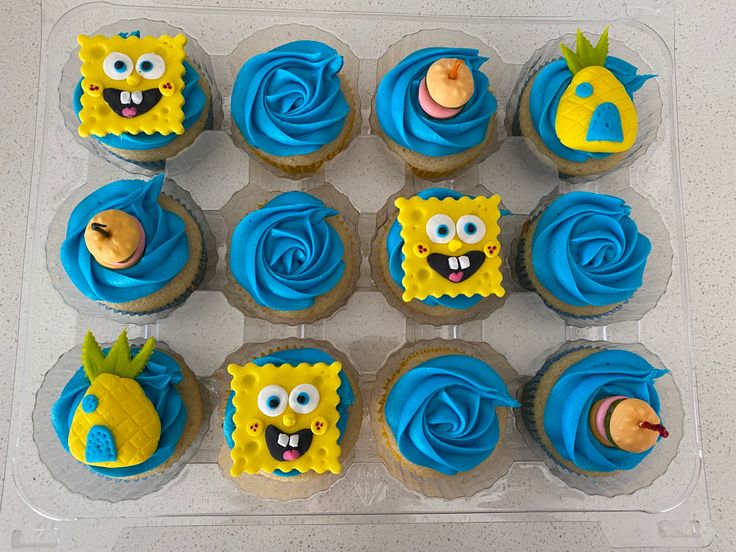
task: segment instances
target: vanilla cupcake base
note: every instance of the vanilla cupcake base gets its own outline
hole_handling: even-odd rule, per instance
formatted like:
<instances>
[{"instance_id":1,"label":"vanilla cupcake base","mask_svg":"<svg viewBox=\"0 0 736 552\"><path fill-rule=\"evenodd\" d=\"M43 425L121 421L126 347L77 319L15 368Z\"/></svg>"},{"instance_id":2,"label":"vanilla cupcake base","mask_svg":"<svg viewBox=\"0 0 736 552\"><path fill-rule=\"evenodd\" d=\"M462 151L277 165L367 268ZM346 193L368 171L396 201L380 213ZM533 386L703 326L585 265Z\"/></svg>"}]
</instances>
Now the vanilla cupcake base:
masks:
<instances>
[{"instance_id":1,"label":"vanilla cupcake base","mask_svg":"<svg viewBox=\"0 0 736 552\"><path fill-rule=\"evenodd\" d=\"M224 442L218 455L218 463L225 477L232 480L241 490L263 498L281 500L304 499L329 488L347 472L354 456L354 448L359 435L362 423L363 406L359 383L359 377L347 356L326 342L306 339L289 338L265 343L246 345L227 357L222 367L214 376L218 384L220 395L219 408L221 433L225 409L231 390L227 366L231 363L244 364L254 359L278 353L283 350L313 348L323 351L342 364L342 370L349 382L355 399L348 409L348 423L340 441L341 452L340 461L342 468L341 473L337 474L328 472L321 474L311 471L294 476L280 476L270 473L242 474L234 478L230 473L233 462L228 444Z\"/></svg>"},{"instance_id":2,"label":"vanilla cupcake base","mask_svg":"<svg viewBox=\"0 0 736 552\"><path fill-rule=\"evenodd\" d=\"M120 303L114 303L102 302L107 308L125 314L149 314L168 309L184 301L197 287L201 282L204 276L206 261L206 254L204 246L202 231L194 218L182 204L166 195L162 194L157 201L164 210L174 213L185 222L185 232L188 240L189 250L189 257L184 267L174 278L158 291L145 297L132 301Z\"/></svg>"},{"instance_id":3,"label":"vanilla cupcake base","mask_svg":"<svg viewBox=\"0 0 736 552\"><path fill-rule=\"evenodd\" d=\"M508 472L513 461L511 455L503 445L509 408L501 407L496 409L499 425L499 439L493 451L486 459L473 469L452 476L409 462L401 453L385 418L385 403L388 393L399 378L416 366L437 356L450 355L464 355L478 358L494 369L509 386L516 383L517 376L504 357L485 344L467 342L459 340L450 340L435 339L404 347L391 355L376 376L370 405L371 429L376 442L377 450L388 472L410 489L428 496L450 499L471 496L484 489L489 488Z\"/></svg>"}]
</instances>

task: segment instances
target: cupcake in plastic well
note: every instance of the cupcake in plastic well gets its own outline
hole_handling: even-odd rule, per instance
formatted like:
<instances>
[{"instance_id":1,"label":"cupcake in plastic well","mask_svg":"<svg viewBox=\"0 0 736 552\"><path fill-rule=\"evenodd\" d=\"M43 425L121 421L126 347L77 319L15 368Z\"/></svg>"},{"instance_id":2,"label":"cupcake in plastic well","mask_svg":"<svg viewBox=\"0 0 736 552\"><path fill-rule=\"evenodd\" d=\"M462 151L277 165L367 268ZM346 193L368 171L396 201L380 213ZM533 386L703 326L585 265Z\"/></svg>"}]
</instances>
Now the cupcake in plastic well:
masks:
<instances>
[{"instance_id":1,"label":"cupcake in plastic well","mask_svg":"<svg viewBox=\"0 0 736 552\"><path fill-rule=\"evenodd\" d=\"M509 393L506 382L517 377L504 358L484 344L473 344L460 341L432 340L405 347L392 355L377 376L371 409L372 427L379 453L389 472L410 488L427 495L448 498L471 495L490 486L508 471L512 460L502 445L509 409L519 405Z\"/></svg>"},{"instance_id":2,"label":"cupcake in plastic well","mask_svg":"<svg viewBox=\"0 0 736 552\"><path fill-rule=\"evenodd\" d=\"M249 38L233 55L233 62L241 64L233 68L236 73L231 99L232 130L235 142L281 174L291 177L300 178L314 172L345 148L360 128L360 106L356 94L357 60L348 47L333 36L314 28L302 26L277 26ZM283 39L297 35L305 39L283 43ZM263 48L280 38L282 42L268 51ZM289 27L295 28L292 34L287 32Z\"/></svg>"},{"instance_id":3,"label":"cupcake in plastic well","mask_svg":"<svg viewBox=\"0 0 736 552\"><path fill-rule=\"evenodd\" d=\"M229 228L228 269L225 293L231 303L251 316L262 318L278 323L296 324L308 322L329 316L345 303L354 290L359 276L360 248L357 227L357 213L347 198L327 184L306 192L297 191L269 194L251 185L234 196L223 210Z\"/></svg>"},{"instance_id":4,"label":"cupcake in plastic well","mask_svg":"<svg viewBox=\"0 0 736 552\"><path fill-rule=\"evenodd\" d=\"M642 287L645 270L652 248L649 238L640 233L636 223L631 217L631 208L621 198L590 192L571 192L557 197L526 222L521 232L518 248L517 269L522 285L537 292L547 305L565 317L581 319L594 319L607 316L619 310Z\"/></svg>"},{"instance_id":5,"label":"cupcake in plastic well","mask_svg":"<svg viewBox=\"0 0 736 552\"><path fill-rule=\"evenodd\" d=\"M586 176L604 173L642 154L655 137L660 118L661 102L658 96L658 87L643 93L640 100L634 96L654 75L638 74L638 68L621 58L609 55L608 27L606 28L595 46L578 30L575 52L565 44L566 37L548 45L533 57L533 65L524 68L517 89L521 97L512 96L512 101L518 101L518 111L514 110L518 119L518 133L532 140L538 150L553 161L562 175L573 176Z\"/></svg>"},{"instance_id":6,"label":"cupcake in plastic well","mask_svg":"<svg viewBox=\"0 0 736 552\"><path fill-rule=\"evenodd\" d=\"M362 406L356 373L345 356L323 342L292 339L248 346L230 357L227 371L231 377L227 390L223 418L224 446L220 455L220 466L242 489L264 497L281 499L304 498L328 487L347 470L362 422Z\"/></svg>"},{"instance_id":7,"label":"cupcake in plastic well","mask_svg":"<svg viewBox=\"0 0 736 552\"><path fill-rule=\"evenodd\" d=\"M499 196L472 196L445 188L428 188L410 196L402 192L390 200L377 217L378 227L371 249L371 268L374 281L390 303L407 316L427 323L438 324L456 323L484 316L502 305L505 292L502 282L502 257L504 253L499 242L501 209Z\"/></svg>"},{"instance_id":8,"label":"cupcake in plastic well","mask_svg":"<svg viewBox=\"0 0 736 552\"><path fill-rule=\"evenodd\" d=\"M443 178L467 166L481 154L496 134L497 118L497 101L490 88L489 76L481 69L488 59L477 48L436 44L428 44L432 39L440 41L442 36L433 36L431 30L404 39L393 47L378 61L378 85L374 99L371 120L372 131L381 136L388 147L405 161L416 175L429 179ZM424 44L428 45L407 53L410 44ZM468 37L467 46L473 45L473 37Z\"/></svg>"},{"instance_id":9,"label":"cupcake in plastic well","mask_svg":"<svg viewBox=\"0 0 736 552\"><path fill-rule=\"evenodd\" d=\"M89 146L98 151L105 151L118 158L152 169L162 169L164 160L171 158L193 143L203 129L212 127L213 81L206 71L209 62L206 55L197 44L173 27L161 23L138 21L146 31L134 30L115 34L78 37L81 78L78 71L71 97L66 97L66 86L62 87L62 102L71 102L73 111L66 110L67 124Z\"/></svg>"},{"instance_id":10,"label":"cupcake in plastic well","mask_svg":"<svg viewBox=\"0 0 736 552\"><path fill-rule=\"evenodd\" d=\"M53 281L61 293L73 303L77 303L75 290L88 299L122 315L148 315L170 309L184 301L201 283L205 274L207 252L201 227L204 222L201 215L195 218L196 207L186 205L163 190L165 184L164 175L160 174L149 180L120 180L105 185L89 194L77 204L66 221L66 234L59 250L48 249L48 255L60 258L61 266L50 267Z\"/></svg>"},{"instance_id":11,"label":"cupcake in plastic well","mask_svg":"<svg viewBox=\"0 0 736 552\"><path fill-rule=\"evenodd\" d=\"M656 388L657 381L669 371L655 368L643 357L628 350L602 345L572 348L551 356L535 376L522 389L522 418L531 435L554 460L572 472L587 476L615 476L621 472L634 470L651 454L656 454L660 440L670 436L660 410L660 398Z\"/></svg>"},{"instance_id":12,"label":"cupcake in plastic well","mask_svg":"<svg viewBox=\"0 0 736 552\"><path fill-rule=\"evenodd\" d=\"M76 460L98 475L118 479L142 479L165 471L175 464L189 448L200 430L203 409L198 384L194 375L178 355L158 349L154 339L150 338L141 346L130 347L124 330L112 347L100 347L91 332L86 333L82 347L82 365L64 387L50 411L53 428L63 449Z\"/></svg>"}]
</instances>

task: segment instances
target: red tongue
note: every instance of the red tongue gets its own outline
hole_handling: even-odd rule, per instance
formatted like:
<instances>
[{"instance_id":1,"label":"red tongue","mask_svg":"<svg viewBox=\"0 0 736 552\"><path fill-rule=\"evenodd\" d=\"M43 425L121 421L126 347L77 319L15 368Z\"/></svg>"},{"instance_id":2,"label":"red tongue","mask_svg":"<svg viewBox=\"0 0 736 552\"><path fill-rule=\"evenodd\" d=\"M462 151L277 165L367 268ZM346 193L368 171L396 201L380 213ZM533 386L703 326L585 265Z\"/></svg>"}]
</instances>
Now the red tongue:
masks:
<instances>
[{"instance_id":1,"label":"red tongue","mask_svg":"<svg viewBox=\"0 0 736 552\"><path fill-rule=\"evenodd\" d=\"M122 109L122 115L127 118L131 118L137 115L137 108L135 107L126 107Z\"/></svg>"},{"instance_id":2,"label":"red tongue","mask_svg":"<svg viewBox=\"0 0 736 552\"><path fill-rule=\"evenodd\" d=\"M291 461L296 460L300 457L300 454L298 450L294 449L292 450L288 450L283 453L283 460L287 461Z\"/></svg>"},{"instance_id":3,"label":"red tongue","mask_svg":"<svg viewBox=\"0 0 736 552\"><path fill-rule=\"evenodd\" d=\"M462 280L464 272L460 271L458 272L454 272L449 274L449 280L455 283L456 283Z\"/></svg>"}]
</instances>

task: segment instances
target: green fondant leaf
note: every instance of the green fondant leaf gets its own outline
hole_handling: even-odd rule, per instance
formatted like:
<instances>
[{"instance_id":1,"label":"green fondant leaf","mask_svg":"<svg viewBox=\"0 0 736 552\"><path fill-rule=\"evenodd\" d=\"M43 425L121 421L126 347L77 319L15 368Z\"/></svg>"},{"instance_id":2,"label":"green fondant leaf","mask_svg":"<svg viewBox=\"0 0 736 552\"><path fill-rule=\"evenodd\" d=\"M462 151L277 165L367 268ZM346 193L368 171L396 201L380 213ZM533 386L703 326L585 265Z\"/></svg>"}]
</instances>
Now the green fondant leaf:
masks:
<instances>
[{"instance_id":1,"label":"green fondant leaf","mask_svg":"<svg viewBox=\"0 0 736 552\"><path fill-rule=\"evenodd\" d=\"M577 51L573 52L569 47L564 44L560 44L561 51L570 71L575 74L585 67L592 66L604 66L608 53L608 27L606 27L603 32L595 48L585 35L578 28L576 38L576 47Z\"/></svg>"},{"instance_id":2,"label":"green fondant leaf","mask_svg":"<svg viewBox=\"0 0 736 552\"><path fill-rule=\"evenodd\" d=\"M155 340L153 337L149 337L144 345L130 362L126 368L124 373L117 372L119 376L134 379L143 371L154 350Z\"/></svg>"},{"instance_id":3,"label":"green fondant leaf","mask_svg":"<svg viewBox=\"0 0 736 552\"><path fill-rule=\"evenodd\" d=\"M91 384L97 376L104 372L105 357L100 347L91 331L88 331L84 338L82 346L82 362L85 375Z\"/></svg>"},{"instance_id":4,"label":"green fondant leaf","mask_svg":"<svg viewBox=\"0 0 736 552\"><path fill-rule=\"evenodd\" d=\"M125 371L126 367L130 364L130 352L126 329L124 329L108 352L106 357L105 370L103 371L118 375Z\"/></svg>"}]
</instances>

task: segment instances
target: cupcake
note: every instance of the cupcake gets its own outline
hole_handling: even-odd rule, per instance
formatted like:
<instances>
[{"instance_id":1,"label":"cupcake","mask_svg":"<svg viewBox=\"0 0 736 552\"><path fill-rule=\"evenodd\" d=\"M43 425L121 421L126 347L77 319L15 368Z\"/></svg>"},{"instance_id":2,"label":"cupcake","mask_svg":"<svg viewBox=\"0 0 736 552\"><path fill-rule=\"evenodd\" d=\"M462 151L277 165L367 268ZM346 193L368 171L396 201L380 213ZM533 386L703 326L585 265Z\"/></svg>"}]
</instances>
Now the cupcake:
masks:
<instances>
[{"instance_id":1,"label":"cupcake","mask_svg":"<svg viewBox=\"0 0 736 552\"><path fill-rule=\"evenodd\" d=\"M139 30L107 37L79 35L81 67L81 78L74 89L72 101L76 119L73 123L79 136L85 140L91 140L117 157L153 169L162 169L164 161L173 157L193 142L206 126L211 126L211 89L203 70L196 62L188 58L185 49L188 39L183 35L141 36Z\"/></svg>"},{"instance_id":2,"label":"cupcake","mask_svg":"<svg viewBox=\"0 0 736 552\"><path fill-rule=\"evenodd\" d=\"M571 192L558 197L527 221L522 229L518 247L517 269L522 285L537 292L548 306L567 318L592 319L608 315L620 309L642 286L644 273L652 247L649 239L638 231L637 225L630 215L631 209L621 198L589 192Z\"/></svg>"},{"instance_id":3,"label":"cupcake","mask_svg":"<svg viewBox=\"0 0 736 552\"><path fill-rule=\"evenodd\" d=\"M308 193L295 191L266 196L268 200L261 202L257 191L250 187L234 197L226 208L226 217L230 229L226 294L233 305L244 310L246 314L279 323L298 324L329 316L345 303L354 290L359 275L360 247L357 235L357 214L347 199L330 186L322 186ZM253 208L243 216L242 211Z\"/></svg>"},{"instance_id":4,"label":"cupcake","mask_svg":"<svg viewBox=\"0 0 736 552\"><path fill-rule=\"evenodd\" d=\"M125 329L112 346L102 349L90 331L86 334L82 348L82 366L67 383L51 410L51 423L63 449L76 460L101 476L119 479L142 479L164 471L174 465L189 448L199 432L202 418L202 404L198 384L194 375L178 355L158 349L153 338L149 338L143 346L130 347Z\"/></svg>"},{"instance_id":5,"label":"cupcake","mask_svg":"<svg viewBox=\"0 0 736 552\"><path fill-rule=\"evenodd\" d=\"M347 469L361 425L362 411L357 375L344 356L323 343L292 339L254 346L235 355L243 364L229 363L226 370L232 376L224 410L223 428L225 443L220 458L220 465L243 489L265 497L284 499L308 496L331 485Z\"/></svg>"},{"instance_id":6,"label":"cupcake","mask_svg":"<svg viewBox=\"0 0 736 552\"><path fill-rule=\"evenodd\" d=\"M522 390L522 415L524 423L534 440L539 443L548 455L569 471L587 476L609 476L635 469L653 451L660 439L670 436L660 416L660 400L655 385L657 380L669 371L655 368L642 357L630 351L595 346L571 349L552 356Z\"/></svg>"},{"instance_id":7,"label":"cupcake","mask_svg":"<svg viewBox=\"0 0 736 552\"><path fill-rule=\"evenodd\" d=\"M200 284L204 276L206 257L202 231L197 221L185 206L162 191L164 175L160 174L149 180L121 180L110 183L96 190L82 200L71 213L66 228L66 236L60 248L61 265L65 274L78 291L92 301L123 315L147 315L172 308L185 300ZM57 286L65 297L66 280Z\"/></svg>"},{"instance_id":8,"label":"cupcake","mask_svg":"<svg viewBox=\"0 0 736 552\"><path fill-rule=\"evenodd\" d=\"M407 316L431 323L444 324L468 320L489 312L503 303L504 290L501 271L502 259L499 238L500 196L468 196L446 188L428 188L410 197L398 196L386 206L386 220L379 228L373 241L371 255L371 265L373 278L390 303L398 308Z\"/></svg>"},{"instance_id":9,"label":"cupcake","mask_svg":"<svg viewBox=\"0 0 736 552\"><path fill-rule=\"evenodd\" d=\"M231 110L234 137L238 143L251 153L288 176L300 178L318 170L321 165L336 155L348 145L359 118L354 87L343 70L344 57L328 44L311 40L299 40L279 46L269 51L255 55L246 61L238 71L232 91Z\"/></svg>"},{"instance_id":10,"label":"cupcake","mask_svg":"<svg viewBox=\"0 0 736 552\"><path fill-rule=\"evenodd\" d=\"M431 179L445 177L468 165L479 156L495 134L497 122L497 101L490 89L488 76L479 69L488 58L480 57L477 49L433 47L420 49L407 56L380 78L374 101L371 125L373 132L380 135L389 148L403 159L417 176Z\"/></svg>"},{"instance_id":11,"label":"cupcake","mask_svg":"<svg viewBox=\"0 0 736 552\"><path fill-rule=\"evenodd\" d=\"M500 372L507 378L514 375L503 357L487 346L456 341L435 340L402 349L389 360L376 379L371 410L372 427L379 453L389 472L410 488L428 495L449 498L471 495L481 489L489 487L508 470L511 462L503 448L503 438L509 409L519 405L509 393Z\"/></svg>"},{"instance_id":12,"label":"cupcake","mask_svg":"<svg viewBox=\"0 0 736 552\"><path fill-rule=\"evenodd\" d=\"M562 175L575 176L595 175L611 170L631 155L643 115L648 116L649 105L640 114L633 95L654 75L637 74L638 69L626 61L608 54L608 28L606 28L595 47L578 29L576 52L560 42L563 58L549 61L530 76L521 76L526 80L518 107L518 124L521 135L530 139L539 151L553 161ZM647 139L653 139L653 133Z\"/></svg>"}]
</instances>

